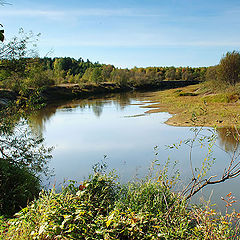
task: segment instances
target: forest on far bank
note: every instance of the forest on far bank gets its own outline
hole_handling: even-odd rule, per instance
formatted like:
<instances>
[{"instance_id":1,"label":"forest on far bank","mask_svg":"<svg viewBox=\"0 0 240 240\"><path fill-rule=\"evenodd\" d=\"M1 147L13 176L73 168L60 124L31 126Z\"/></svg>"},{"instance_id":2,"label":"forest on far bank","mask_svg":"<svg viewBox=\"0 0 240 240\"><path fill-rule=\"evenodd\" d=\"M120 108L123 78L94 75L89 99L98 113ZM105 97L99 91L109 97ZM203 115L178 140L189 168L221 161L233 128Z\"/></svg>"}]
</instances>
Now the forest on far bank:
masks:
<instances>
[{"instance_id":1,"label":"forest on far bank","mask_svg":"<svg viewBox=\"0 0 240 240\"><path fill-rule=\"evenodd\" d=\"M155 67L139 68L135 67L131 69L121 69L109 64L108 65L97 62L94 63L88 60L84 61L81 57L77 60L69 57L57 58L50 58L47 57L43 58L36 58L6 59L0 59L0 88L6 88L18 91L23 88L36 88L44 86L55 85L66 83L73 83L80 84L109 82L118 84L120 86L125 86L129 85L134 87L146 84L153 84L165 80L179 80L190 81L188 80L204 81L207 68L205 67L194 68L190 67Z\"/></svg>"}]
</instances>

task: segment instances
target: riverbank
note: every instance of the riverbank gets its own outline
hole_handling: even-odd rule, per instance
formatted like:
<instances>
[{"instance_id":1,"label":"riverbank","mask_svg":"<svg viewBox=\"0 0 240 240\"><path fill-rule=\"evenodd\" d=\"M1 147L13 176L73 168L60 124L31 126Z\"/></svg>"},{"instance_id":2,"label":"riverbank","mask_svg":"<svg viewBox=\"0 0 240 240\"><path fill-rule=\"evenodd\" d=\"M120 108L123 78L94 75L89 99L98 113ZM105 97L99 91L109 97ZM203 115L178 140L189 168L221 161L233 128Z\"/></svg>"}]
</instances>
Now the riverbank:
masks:
<instances>
[{"instance_id":1,"label":"riverbank","mask_svg":"<svg viewBox=\"0 0 240 240\"><path fill-rule=\"evenodd\" d=\"M144 84L137 86L126 85L120 86L119 84L107 82L96 84L90 83L92 84L85 84L81 85L75 84L63 84L42 89L40 95L44 102L50 103L56 101L61 100L80 99L100 95L111 93L117 93L131 91L135 90L139 91L156 90L160 90L169 89L191 85L199 83L196 81L162 81L155 84Z\"/></svg>"},{"instance_id":2,"label":"riverbank","mask_svg":"<svg viewBox=\"0 0 240 240\"><path fill-rule=\"evenodd\" d=\"M240 104L239 95L236 89L232 88L227 90L224 92L213 92L208 89L206 90L204 83L200 83L202 84L193 85L180 88L161 91L154 93L150 100L153 103L142 108L151 108L146 113L167 112L173 115L173 116L165 122L168 124L174 126L197 126L220 127L240 126L239 118L240 114Z\"/></svg>"},{"instance_id":3,"label":"riverbank","mask_svg":"<svg viewBox=\"0 0 240 240\"><path fill-rule=\"evenodd\" d=\"M80 84L61 84L53 86L44 87L37 89L31 89L25 90L21 96L28 99L34 94L36 95L34 99L38 98L38 102L45 103L52 103L58 101L64 100L81 99L93 96L101 95L111 93L115 93L131 91L135 90L139 91L156 90L160 90L169 89L191 85L199 83L196 81L161 81L154 84L143 84L136 86L127 85L121 86L119 84L107 82L96 84L92 83L84 84L78 85ZM20 94L16 92L8 90L0 90L0 105L7 105L11 102L17 100L20 96Z\"/></svg>"}]
</instances>

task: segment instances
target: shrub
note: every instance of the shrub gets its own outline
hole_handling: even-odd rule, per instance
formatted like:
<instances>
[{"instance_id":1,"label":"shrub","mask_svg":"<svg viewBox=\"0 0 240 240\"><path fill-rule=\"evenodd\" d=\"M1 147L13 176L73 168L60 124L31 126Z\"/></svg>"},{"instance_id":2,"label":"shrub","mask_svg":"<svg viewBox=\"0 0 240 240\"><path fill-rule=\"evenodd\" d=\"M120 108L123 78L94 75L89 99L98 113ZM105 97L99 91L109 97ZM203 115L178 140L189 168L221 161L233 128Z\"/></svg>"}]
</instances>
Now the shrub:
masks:
<instances>
[{"instance_id":1,"label":"shrub","mask_svg":"<svg viewBox=\"0 0 240 240\"><path fill-rule=\"evenodd\" d=\"M32 66L27 75L26 79L24 79L24 86L28 88L41 88L39 87L54 85L53 74L52 72L48 70L44 71L42 66Z\"/></svg>"},{"instance_id":2,"label":"shrub","mask_svg":"<svg viewBox=\"0 0 240 240\"><path fill-rule=\"evenodd\" d=\"M13 165L4 159L0 159L0 215L12 215L26 206L28 202L32 201L36 197L37 197L40 191L40 186L38 178L32 175L28 169L24 168L20 168L15 165Z\"/></svg>"},{"instance_id":3,"label":"shrub","mask_svg":"<svg viewBox=\"0 0 240 240\"><path fill-rule=\"evenodd\" d=\"M240 53L236 51L232 51L234 52L228 52L221 60L218 67L217 72L217 79L220 81L228 83L232 85L234 85L238 82L240 81Z\"/></svg>"},{"instance_id":4,"label":"shrub","mask_svg":"<svg viewBox=\"0 0 240 240\"><path fill-rule=\"evenodd\" d=\"M39 198L26 208L21 211L17 216L17 220L12 220L10 228L8 233L5 239L10 239L14 236L17 239L59 239L86 239L90 237L93 239L97 239L102 236L101 229L105 227L105 216L112 210L116 194L114 194L115 185L112 177L96 174L89 181L85 181L80 187L79 192L73 184L63 189L61 193L57 193L53 190L49 192L42 192Z\"/></svg>"},{"instance_id":5,"label":"shrub","mask_svg":"<svg viewBox=\"0 0 240 240\"><path fill-rule=\"evenodd\" d=\"M211 66L207 68L206 75L206 80L209 81L216 81L217 79L217 66Z\"/></svg>"}]
</instances>

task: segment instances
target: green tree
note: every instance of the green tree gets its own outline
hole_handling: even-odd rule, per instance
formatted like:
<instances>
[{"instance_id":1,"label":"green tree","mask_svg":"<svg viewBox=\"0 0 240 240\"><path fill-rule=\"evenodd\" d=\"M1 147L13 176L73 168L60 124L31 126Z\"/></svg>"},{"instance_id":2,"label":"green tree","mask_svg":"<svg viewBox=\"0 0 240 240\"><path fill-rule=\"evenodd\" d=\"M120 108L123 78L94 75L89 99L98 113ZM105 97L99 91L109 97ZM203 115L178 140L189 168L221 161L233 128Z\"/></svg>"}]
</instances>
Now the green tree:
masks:
<instances>
[{"instance_id":1,"label":"green tree","mask_svg":"<svg viewBox=\"0 0 240 240\"><path fill-rule=\"evenodd\" d=\"M221 59L219 65L218 64L217 78L218 80L226 83L230 83L231 85L235 85L236 83L240 81L240 54L238 51L235 51L231 52L227 52L225 56Z\"/></svg>"},{"instance_id":2,"label":"green tree","mask_svg":"<svg viewBox=\"0 0 240 240\"><path fill-rule=\"evenodd\" d=\"M91 80L91 76L92 74L93 68L90 67L89 69L88 67L84 74L82 78L82 82L84 82L85 83L90 81Z\"/></svg>"},{"instance_id":3,"label":"green tree","mask_svg":"<svg viewBox=\"0 0 240 240\"><path fill-rule=\"evenodd\" d=\"M113 71L111 73L111 77L112 81L120 85L121 86L126 86L128 82L129 78L129 70L127 69L113 69Z\"/></svg>"},{"instance_id":4,"label":"green tree","mask_svg":"<svg viewBox=\"0 0 240 240\"><path fill-rule=\"evenodd\" d=\"M54 84L53 75L52 71L48 70L44 70L44 66L41 63L39 59L34 59L34 61L26 67L25 73L26 71L26 76L23 82L25 88L39 88L45 86L49 86Z\"/></svg>"},{"instance_id":5,"label":"green tree","mask_svg":"<svg viewBox=\"0 0 240 240\"><path fill-rule=\"evenodd\" d=\"M103 78L102 80L102 72L101 68L94 68L91 75L90 81L93 82L98 83L102 82Z\"/></svg>"},{"instance_id":6,"label":"green tree","mask_svg":"<svg viewBox=\"0 0 240 240\"><path fill-rule=\"evenodd\" d=\"M211 66L207 68L206 73L206 80L209 81L216 81L217 79L217 66Z\"/></svg>"},{"instance_id":7,"label":"green tree","mask_svg":"<svg viewBox=\"0 0 240 240\"><path fill-rule=\"evenodd\" d=\"M0 79L2 87L9 88L18 91L22 88L24 80L26 77L26 70L27 66L31 65L36 60L34 60L38 55L36 47L36 43L38 40L39 34L36 35L31 32L25 33L23 29L19 29L19 35L14 37L8 42L0 43Z\"/></svg>"},{"instance_id":8,"label":"green tree","mask_svg":"<svg viewBox=\"0 0 240 240\"><path fill-rule=\"evenodd\" d=\"M10 107L1 107L0 112L0 197L0 215L12 215L23 207L37 196L40 190L40 174L44 172L47 174L47 160L51 157L50 153L51 149L48 149L43 146L43 139L41 136L37 137L27 129L27 122L21 119L25 118L23 107L21 104L21 98ZM30 67L29 62L34 61L33 57L31 60L26 57L35 56L36 52L29 48L28 47L35 36L31 33L26 35L23 30L20 30L20 37L15 37L7 43L0 43L0 66L1 78L5 74L6 79L14 83L14 76L21 77L21 81L26 75L27 67ZM29 106L31 102L25 102L25 106Z\"/></svg>"},{"instance_id":9,"label":"green tree","mask_svg":"<svg viewBox=\"0 0 240 240\"><path fill-rule=\"evenodd\" d=\"M193 75L191 71L189 70L187 70L183 72L182 75L182 80L186 81L193 80Z\"/></svg>"},{"instance_id":10,"label":"green tree","mask_svg":"<svg viewBox=\"0 0 240 240\"><path fill-rule=\"evenodd\" d=\"M102 78L104 82L106 82L110 80L111 74L111 73L114 68L112 65L104 65L102 68Z\"/></svg>"},{"instance_id":11,"label":"green tree","mask_svg":"<svg viewBox=\"0 0 240 240\"><path fill-rule=\"evenodd\" d=\"M175 80L176 76L174 75L176 75L176 71L175 68L171 68L167 70L165 74L165 78L168 80Z\"/></svg>"}]
</instances>

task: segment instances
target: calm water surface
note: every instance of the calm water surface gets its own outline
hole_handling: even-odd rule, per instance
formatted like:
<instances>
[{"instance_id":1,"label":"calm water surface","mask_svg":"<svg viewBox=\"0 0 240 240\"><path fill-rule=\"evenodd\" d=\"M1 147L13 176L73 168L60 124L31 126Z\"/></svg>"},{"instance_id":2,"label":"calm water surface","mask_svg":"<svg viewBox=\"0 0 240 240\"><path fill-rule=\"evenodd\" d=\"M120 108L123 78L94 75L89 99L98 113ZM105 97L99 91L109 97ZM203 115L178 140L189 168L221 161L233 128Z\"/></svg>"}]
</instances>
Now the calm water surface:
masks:
<instances>
[{"instance_id":1,"label":"calm water surface","mask_svg":"<svg viewBox=\"0 0 240 240\"><path fill-rule=\"evenodd\" d=\"M55 184L59 186L66 180L72 179L80 181L86 179L92 171L92 166L105 158L109 169L115 169L120 177L121 181L125 182L137 177L139 178L145 176L149 173L149 168L153 160L158 159L160 164L164 164L169 158L171 163L178 161L177 168L180 170L182 181L186 182L191 178L191 174L189 160L189 146L183 145L178 149L169 149L168 146L193 137L193 132L187 127L178 127L168 126L164 122L172 116L168 113L162 113L146 114L147 109L142 107L149 105L150 98L155 92L148 92L146 93L128 93L111 95L100 98L87 99L56 104L48 107L31 116L31 127L36 131L41 132L46 140L46 145L55 147L53 154L53 159L49 162L49 167L54 170L54 177L50 178L48 186ZM217 146L213 148L216 160L211 172L220 175L222 171L230 160L231 152L237 143L230 137L225 137L226 130L222 129L217 132L218 136ZM203 192L198 194L197 198L203 197L206 201L211 195L212 202L216 202L220 209L223 209L224 204L220 197L226 195L231 191L240 200L239 180L235 179L213 187L209 187ZM193 167L200 167L208 149L197 146L193 150ZM209 135L209 128L204 128L202 134Z\"/></svg>"}]
</instances>

